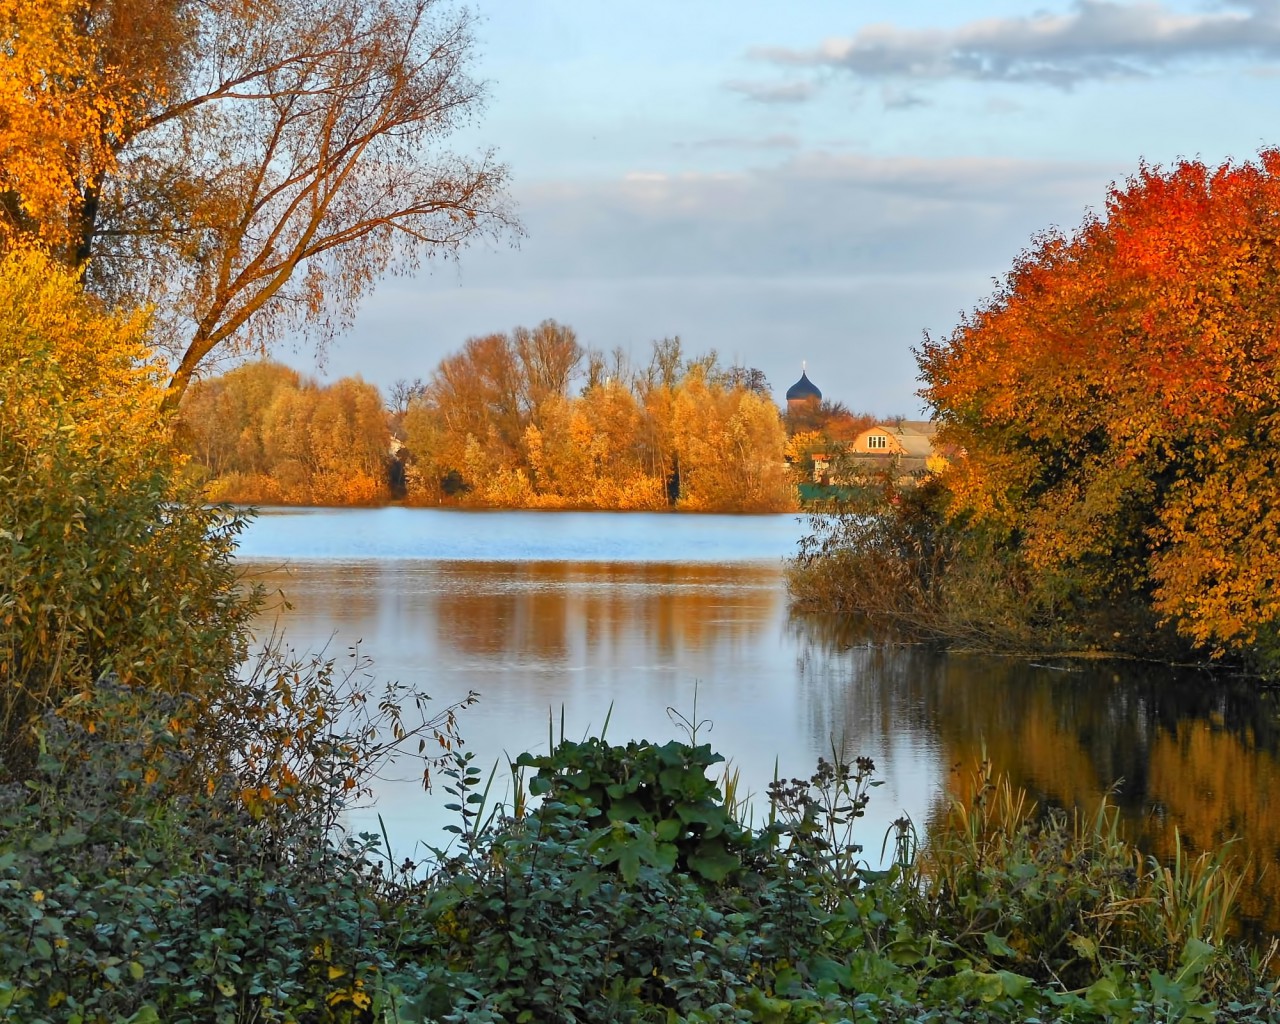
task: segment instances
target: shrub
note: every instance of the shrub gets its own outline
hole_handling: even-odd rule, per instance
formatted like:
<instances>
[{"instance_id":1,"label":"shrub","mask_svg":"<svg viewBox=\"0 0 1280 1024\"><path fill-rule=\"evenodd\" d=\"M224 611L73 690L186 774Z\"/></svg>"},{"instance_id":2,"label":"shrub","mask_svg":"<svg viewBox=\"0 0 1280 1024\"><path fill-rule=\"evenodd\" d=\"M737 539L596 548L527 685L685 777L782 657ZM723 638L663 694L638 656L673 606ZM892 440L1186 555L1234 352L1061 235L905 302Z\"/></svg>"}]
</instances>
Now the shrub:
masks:
<instances>
[{"instance_id":1,"label":"shrub","mask_svg":"<svg viewBox=\"0 0 1280 1024\"><path fill-rule=\"evenodd\" d=\"M232 691L216 710L225 735L244 741L235 758L210 743L210 734L182 730L183 697L141 697L137 689L104 680L90 693L74 718L49 713L39 722L40 755L26 783L0 789L0 1021L130 1022L277 1022L335 1024L374 1019L397 997L389 979L413 973L397 956L415 882L386 862L377 836L346 837L338 827L341 813L399 749L421 738L435 751L455 745L454 706L431 718L401 716L404 691L392 686L373 701L358 671L335 674L333 664L313 658L303 663L269 650L251 680Z\"/></svg>"},{"instance_id":2,"label":"shrub","mask_svg":"<svg viewBox=\"0 0 1280 1024\"><path fill-rule=\"evenodd\" d=\"M231 551L244 521L222 509L206 506L194 488L182 482L182 461L171 448L166 425L158 419L162 367L146 342L147 321L144 315L105 312L83 294L73 274L32 253L17 252L0 259L0 771L23 773L32 763L30 724L42 712L89 690L103 673L113 673L126 684L169 693L191 692L224 683L244 655L254 597L239 589Z\"/></svg>"},{"instance_id":3,"label":"shrub","mask_svg":"<svg viewBox=\"0 0 1280 1024\"><path fill-rule=\"evenodd\" d=\"M907 906L917 926L951 951L952 957L979 960L1030 976L1041 984L1060 984L1069 989L1087 988L1101 979L1134 975L1177 979L1193 995L1202 981L1212 988L1228 988L1224 978L1242 966L1229 955L1229 916L1244 875L1229 869L1224 851L1192 858L1179 844L1172 866L1144 856L1120 835L1118 811L1103 800L1093 815L1055 810L1039 815L1033 805L985 760L972 774L968 794L952 799L943 818L930 829L930 839L913 871L920 882Z\"/></svg>"}]
</instances>

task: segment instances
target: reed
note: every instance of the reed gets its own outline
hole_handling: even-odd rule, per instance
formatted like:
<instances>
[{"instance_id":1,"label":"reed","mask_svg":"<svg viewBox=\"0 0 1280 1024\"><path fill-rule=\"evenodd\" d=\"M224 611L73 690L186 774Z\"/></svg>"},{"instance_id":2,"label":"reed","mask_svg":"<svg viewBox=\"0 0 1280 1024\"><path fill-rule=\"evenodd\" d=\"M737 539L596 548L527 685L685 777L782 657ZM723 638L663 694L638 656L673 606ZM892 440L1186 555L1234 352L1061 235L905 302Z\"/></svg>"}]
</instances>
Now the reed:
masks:
<instances>
[{"instance_id":1,"label":"reed","mask_svg":"<svg viewBox=\"0 0 1280 1024\"><path fill-rule=\"evenodd\" d=\"M1143 856L1124 836L1117 809L1105 797L1092 813L1039 812L1034 801L984 759L971 772L966 793L952 798L945 813L935 822L917 860L909 908L916 922L960 955L976 957L1047 982L1071 988L1088 986L1110 968L1158 970L1176 978L1193 966L1197 974L1224 969L1232 912L1245 872L1232 861L1230 847L1193 856L1178 837L1171 862Z\"/></svg>"}]
</instances>

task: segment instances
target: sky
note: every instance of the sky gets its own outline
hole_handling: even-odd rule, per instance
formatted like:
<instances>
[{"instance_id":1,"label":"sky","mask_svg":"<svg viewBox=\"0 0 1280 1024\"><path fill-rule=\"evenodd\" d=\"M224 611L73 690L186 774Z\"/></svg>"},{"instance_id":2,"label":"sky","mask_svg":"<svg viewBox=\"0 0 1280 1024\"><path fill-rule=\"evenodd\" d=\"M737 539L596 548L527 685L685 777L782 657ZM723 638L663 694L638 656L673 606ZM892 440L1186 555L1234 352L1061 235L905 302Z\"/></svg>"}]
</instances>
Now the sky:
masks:
<instances>
[{"instance_id":1,"label":"sky","mask_svg":"<svg viewBox=\"0 0 1280 1024\"><path fill-rule=\"evenodd\" d=\"M397 378L425 377L468 338L552 319L574 328L581 343L646 362L653 340L678 334L691 354L716 349L722 360L764 370L779 403L804 366L825 397L875 415L925 416L912 349L924 336L945 337L986 298L1039 231L1071 231L1142 163L1166 166L1181 158L1246 161L1280 140L1280 0L1110 2L981 0L472 0L478 20L475 74L489 84L483 116L449 141L461 153L492 147L511 170L512 192L525 233L516 246L486 242L410 277L387 277L365 302L351 330L333 341L322 364L307 348L279 354L321 380L357 374L385 389Z\"/></svg>"}]
</instances>

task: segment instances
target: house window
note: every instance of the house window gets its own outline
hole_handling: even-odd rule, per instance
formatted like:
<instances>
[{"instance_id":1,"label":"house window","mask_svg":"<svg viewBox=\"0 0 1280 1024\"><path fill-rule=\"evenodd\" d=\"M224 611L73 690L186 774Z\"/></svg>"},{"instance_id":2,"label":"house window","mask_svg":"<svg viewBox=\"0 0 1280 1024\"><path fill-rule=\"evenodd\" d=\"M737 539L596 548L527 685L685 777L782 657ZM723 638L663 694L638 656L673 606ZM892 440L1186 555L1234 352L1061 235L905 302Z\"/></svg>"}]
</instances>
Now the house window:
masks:
<instances>
[{"instance_id":1,"label":"house window","mask_svg":"<svg viewBox=\"0 0 1280 1024\"><path fill-rule=\"evenodd\" d=\"M867 445L868 449L887 449L887 435L869 435L867 439Z\"/></svg>"}]
</instances>

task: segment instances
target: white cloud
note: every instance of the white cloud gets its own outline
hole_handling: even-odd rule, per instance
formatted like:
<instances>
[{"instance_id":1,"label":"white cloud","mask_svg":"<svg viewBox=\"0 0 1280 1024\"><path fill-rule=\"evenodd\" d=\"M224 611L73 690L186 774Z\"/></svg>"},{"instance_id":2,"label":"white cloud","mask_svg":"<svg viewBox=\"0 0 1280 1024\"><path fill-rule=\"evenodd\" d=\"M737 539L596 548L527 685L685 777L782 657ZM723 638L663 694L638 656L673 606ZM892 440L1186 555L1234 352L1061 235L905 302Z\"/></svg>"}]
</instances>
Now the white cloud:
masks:
<instances>
[{"instance_id":1,"label":"white cloud","mask_svg":"<svg viewBox=\"0 0 1280 1024\"><path fill-rule=\"evenodd\" d=\"M811 81L800 80L778 83L736 80L725 83L725 87L731 91L739 93L752 102L767 104L793 104L802 103L812 98L817 93L817 85Z\"/></svg>"},{"instance_id":2,"label":"white cloud","mask_svg":"<svg viewBox=\"0 0 1280 1024\"><path fill-rule=\"evenodd\" d=\"M1177 63L1200 59L1268 59L1280 57L1280 6L1270 0L1224 4L1217 9L1198 13L1180 13L1159 2L1122 3L1111 0L1075 0L1065 13L1036 12L1028 15L976 20L952 29L906 29L887 24L869 25L851 36L831 38L810 49L763 47L750 51L753 57L779 66L836 70L867 80L930 80L959 79L990 82L1033 82L1066 88L1087 80L1147 75Z\"/></svg>"}]
</instances>

